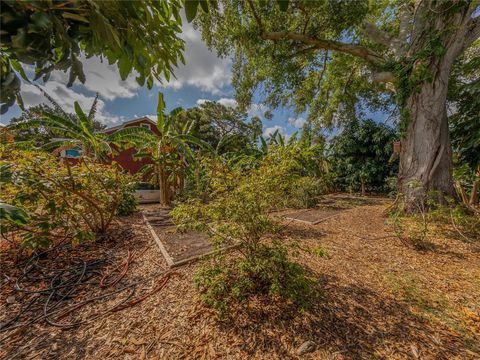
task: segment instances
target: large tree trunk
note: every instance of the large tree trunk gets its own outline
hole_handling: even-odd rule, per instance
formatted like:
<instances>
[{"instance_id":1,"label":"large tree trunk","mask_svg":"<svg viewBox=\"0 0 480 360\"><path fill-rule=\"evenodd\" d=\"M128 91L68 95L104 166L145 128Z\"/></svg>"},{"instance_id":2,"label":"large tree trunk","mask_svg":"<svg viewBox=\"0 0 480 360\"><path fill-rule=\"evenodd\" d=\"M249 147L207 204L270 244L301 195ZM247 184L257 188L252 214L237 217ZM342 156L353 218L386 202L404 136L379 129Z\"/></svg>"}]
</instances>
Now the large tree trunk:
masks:
<instances>
[{"instance_id":1,"label":"large tree trunk","mask_svg":"<svg viewBox=\"0 0 480 360\"><path fill-rule=\"evenodd\" d=\"M433 81L423 83L419 91L413 93L408 99L406 105L408 110L409 120L406 136L402 141L398 184L400 193L404 196L408 211L417 211L419 205L424 206L428 196L432 195L437 202L445 203L447 197L456 198L452 174L452 153L446 109L446 100L451 63L436 64L440 67L432 66L432 71L436 71L437 75Z\"/></svg>"},{"instance_id":2,"label":"large tree trunk","mask_svg":"<svg viewBox=\"0 0 480 360\"><path fill-rule=\"evenodd\" d=\"M409 78L413 84L410 95L404 105L409 118L406 136L402 141L398 184L400 192L404 195L408 210L418 211L418 205L424 206L428 196L431 192L437 202L444 203L449 196L457 201L452 174L452 153L446 108L446 104L449 79L454 61L478 36L478 21L472 21L471 18L474 8L466 2L457 2L462 6L455 9L445 8L444 3L433 1L420 2L415 10L418 21L414 26L411 43L405 57L415 61ZM418 78L425 78L422 83L418 84ZM431 12L437 8L435 15ZM428 72L423 71L426 65ZM427 49L429 54L425 56ZM441 54L435 52L441 50Z\"/></svg>"}]
</instances>

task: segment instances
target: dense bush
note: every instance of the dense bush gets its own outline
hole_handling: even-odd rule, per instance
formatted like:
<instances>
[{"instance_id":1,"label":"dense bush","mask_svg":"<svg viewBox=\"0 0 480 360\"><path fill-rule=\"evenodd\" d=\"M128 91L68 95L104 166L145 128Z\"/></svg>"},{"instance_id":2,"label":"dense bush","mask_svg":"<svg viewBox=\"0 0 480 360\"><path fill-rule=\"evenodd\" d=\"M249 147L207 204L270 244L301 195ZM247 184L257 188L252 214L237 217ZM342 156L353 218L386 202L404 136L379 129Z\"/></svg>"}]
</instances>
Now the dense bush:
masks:
<instances>
[{"instance_id":1,"label":"dense bush","mask_svg":"<svg viewBox=\"0 0 480 360\"><path fill-rule=\"evenodd\" d=\"M118 206L116 213L118 215L125 216L130 215L136 212L137 208L138 202L134 195L137 186L136 182L131 179L131 181L127 183L120 189L118 190L122 192L122 200Z\"/></svg>"},{"instance_id":2,"label":"dense bush","mask_svg":"<svg viewBox=\"0 0 480 360\"><path fill-rule=\"evenodd\" d=\"M123 173L121 169L114 165L103 165L84 159L77 165L62 164L52 155L40 152L14 150L7 153L2 153L0 163L2 194L2 201L24 210L28 216L28 222L24 225L10 221L5 216L2 220L2 235L9 236L13 239L21 238L23 245L32 248L49 245L53 239L69 239L74 243L94 239L96 234L105 232L115 216L122 208L133 190L131 177Z\"/></svg>"},{"instance_id":3,"label":"dense bush","mask_svg":"<svg viewBox=\"0 0 480 360\"><path fill-rule=\"evenodd\" d=\"M290 196L291 199L289 203L290 206L298 208L309 208L313 207L317 204L319 199L327 192L329 188L328 179L323 178L305 177L300 177L295 183L292 189Z\"/></svg>"},{"instance_id":4,"label":"dense bush","mask_svg":"<svg viewBox=\"0 0 480 360\"><path fill-rule=\"evenodd\" d=\"M395 131L384 124L378 124L371 120L350 122L331 142L331 154L332 170L336 177L335 182L339 190L346 191L360 191L363 193L367 191L380 191L382 192L391 190L387 179L397 175L398 169L398 156L393 156L393 142L395 139Z\"/></svg>"},{"instance_id":5,"label":"dense bush","mask_svg":"<svg viewBox=\"0 0 480 360\"><path fill-rule=\"evenodd\" d=\"M197 274L196 282L206 303L223 313L234 303L247 300L257 295L278 296L293 303L300 309L304 309L307 305L313 286L312 282L304 273L301 267L288 259L288 249L286 245L276 240L266 239L266 234L274 234L277 227L269 213L271 209L285 206L290 201L289 195L300 177L301 169L299 155L295 148L275 148L263 159L258 167L246 173L239 170L223 168L225 173L216 177L216 181L212 182L212 199L207 203L197 200L191 200L177 206L173 212L174 219L180 228L193 228L210 232L213 243L219 247L236 245L236 253L227 256L217 253L210 262L206 262Z\"/></svg>"}]
</instances>

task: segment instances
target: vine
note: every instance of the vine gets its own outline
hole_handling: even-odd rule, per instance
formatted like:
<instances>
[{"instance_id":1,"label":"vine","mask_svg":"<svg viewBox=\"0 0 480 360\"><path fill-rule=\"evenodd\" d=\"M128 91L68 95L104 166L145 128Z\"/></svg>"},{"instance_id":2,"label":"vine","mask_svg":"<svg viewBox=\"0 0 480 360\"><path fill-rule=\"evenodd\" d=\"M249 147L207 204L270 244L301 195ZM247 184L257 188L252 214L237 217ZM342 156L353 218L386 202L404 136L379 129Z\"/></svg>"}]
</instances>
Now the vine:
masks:
<instances>
[{"instance_id":1,"label":"vine","mask_svg":"<svg viewBox=\"0 0 480 360\"><path fill-rule=\"evenodd\" d=\"M400 109L400 121L399 125L402 138L406 136L407 130L412 120L410 109L406 106L408 98L412 96L412 94L419 93L423 84L426 82L430 83L434 81L435 75L431 68L432 60L438 60L442 58L445 53L445 48L442 42L440 32L435 32L429 35L425 47L411 57L404 57L398 61L388 63L385 68L394 74L394 84L396 91L396 101Z\"/></svg>"}]
</instances>

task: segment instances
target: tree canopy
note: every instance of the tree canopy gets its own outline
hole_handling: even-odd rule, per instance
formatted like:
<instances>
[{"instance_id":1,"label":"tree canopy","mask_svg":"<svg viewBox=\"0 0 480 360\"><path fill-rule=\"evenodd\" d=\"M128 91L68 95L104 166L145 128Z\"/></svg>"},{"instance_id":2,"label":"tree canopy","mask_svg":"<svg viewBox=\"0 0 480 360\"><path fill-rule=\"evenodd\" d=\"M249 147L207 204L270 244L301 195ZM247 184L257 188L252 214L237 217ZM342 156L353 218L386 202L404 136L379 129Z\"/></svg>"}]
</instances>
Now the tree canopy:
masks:
<instances>
[{"instance_id":1,"label":"tree canopy","mask_svg":"<svg viewBox=\"0 0 480 360\"><path fill-rule=\"evenodd\" d=\"M139 75L135 78L142 87L145 83L150 89L153 85L155 79L168 81L174 68L179 61L183 62L184 41L176 35L181 32L180 0L113 1L109 0L47 1L49 0L29 1L1 0L1 25L2 31L0 36L1 42L1 112L4 113L17 100L21 106L20 90L21 84L19 75L28 81L24 70L24 66L34 66L34 80L41 78L46 82L53 70L69 71L69 87L77 79L84 83L86 79L80 57L102 56L111 64L116 64L123 80L134 71Z\"/></svg>"},{"instance_id":2,"label":"tree canopy","mask_svg":"<svg viewBox=\"0 0 480 360\"><path fill-rule=\"evenodd\" d=\"M398 185L410 209L417 209L416 201L424 201L426 192L437 192L439 202L445 202L446 196L455 197L452 174L452 152L446 108L448 86L454 63L480 36L480 8L478 0L472 1L459 0L443 1L428 0L342 1L331 0L321 1L294 0L278 1L254 0L221 0L221 5L195 19L207 44L223 56L233 56L233 81L237 102L244 107L248 106L255 94L262 94L266 103L272 107L291 106L298 112L308 111L309 120L327 127L344 124L354 118L362 118L366 110L397 110L402 136ZM409 186L412 182L419 183L418 188Z\"/></svg>"},{"instance_id":3,"label":"tree canopy","mask_svg":"<svg viewBox=\"0 0 480 360\"><path fill-rule=\"evenodd\" d=\"M219 152L231 152L233 151L242 152L253 146L256 140L262 133L262 121L254 115L250 120L245 112L240 111L236 108L228 107L216 102L207 101L196 107L187 109L182 116L183 121L193 121L192 134L204 141L214 148L219 147Z\"/></svg>"},{"instance_id":4,"label":"tree canopy","mask_svg":"<svg viewBox=\"0 0 480 360\"><path fill-rule=\"evenodd\" d=\"M213 8L199 16L196 21L208 45L215 48L221 56L234 56L233 79L237 100L241 106L248 106L256 90L265 94L265 102L272 106L293 106L299 113L309 109L309 118L328 126L341 124L368 107L372 110L388 110L401 94L392 92L392 86L385 86L384 81L397 81L398 73L408 67L406 59L412 55L409 51L413 50L419 51L429 25L419 23L413 30L413 23L421 19L413 19L414 5L409 1L313 1L291 0L280 6L275 1L254 1L224 0L218 9ZM470 20L464 46L468 47L480 34L480 24L477 18ZM472 14L476 4L459 1L456 12L465 11ZM455 9L448 9L450 3L456 4L448 1L438 5L438 10L444 12L448 10L455 13ZM441 51L433 38L428 40L433 51ZM425 5L418 5L418 11L425 12ZM407 36L416 37L409 40Z\"/></svg>"}]
</instances>

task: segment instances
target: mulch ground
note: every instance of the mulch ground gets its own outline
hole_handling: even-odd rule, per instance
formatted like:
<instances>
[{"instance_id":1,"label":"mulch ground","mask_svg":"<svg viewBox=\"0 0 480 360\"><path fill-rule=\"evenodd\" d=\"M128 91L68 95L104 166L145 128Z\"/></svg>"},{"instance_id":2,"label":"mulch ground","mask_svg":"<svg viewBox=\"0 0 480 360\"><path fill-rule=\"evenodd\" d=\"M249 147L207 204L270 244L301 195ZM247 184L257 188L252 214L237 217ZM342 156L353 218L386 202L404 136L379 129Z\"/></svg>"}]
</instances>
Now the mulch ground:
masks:
<instances>
[{"instance_id":1,"label":"mulch ground","mask_svg":"<svg viewBox=\"0 0 480 360\"><path fill-rule=\"evenodd\" d=\"M95 273L92 269L92 280L106 278L107 285L122 279L105 289L94 286L79 289L69 306L120 287L136 284L136 292L129 301L151 294L142 301L114 312L106 311L120 301L125 294L83 307L55 320L64 323L90 319L94 315L105 311L104 316L73 328L65 328L49 325L42 319L26 327L0 332L0 359L298 359L478 359L480 355L480 244L467 243L440 233L430 239L435 245L430 251L420 251L395 237L383 214L386 205L364 204L313 226L289 222L281 235L284 241L297 240L304 249L324 248L329 255L321 257L312 252L301 252L296 259L320 282L322 294L313 301L310 309L301 315L280 301L256 299L235 312L230 318L221 320L200 302L193 280L197 264L188 265L167 273L167 267L140 214L120 219L112 238L93 245L53 254L49 260L77 266L79 259L111 259ZM21 275L22 267L13 264L12 256L0 256L1 275L0 302L0 322L10 319L18 310L21 297L14 289L14 281ZM306 341L312 341L316 344L313 352L298 356L296 349ZM122 278L124 265L130 255L129 267ZM36 315L42 315L42 309L38 307Z\"/></svg>"},{"instance_id":2,"label":"mulch ground","mask_svg":"<svg viewBox=\"0 0 480 360\"><path fill-rule=\"evenodd\" d=\"M213 251L213 247L207 234L194 231L178 232L170 216L170 209L162 208L155 204L149 205L142 205L141 210L155 233L163 245L169 256L175 264L178 263L180 264L189 259L196 259Z\"/></svg>"}]
</instances>

